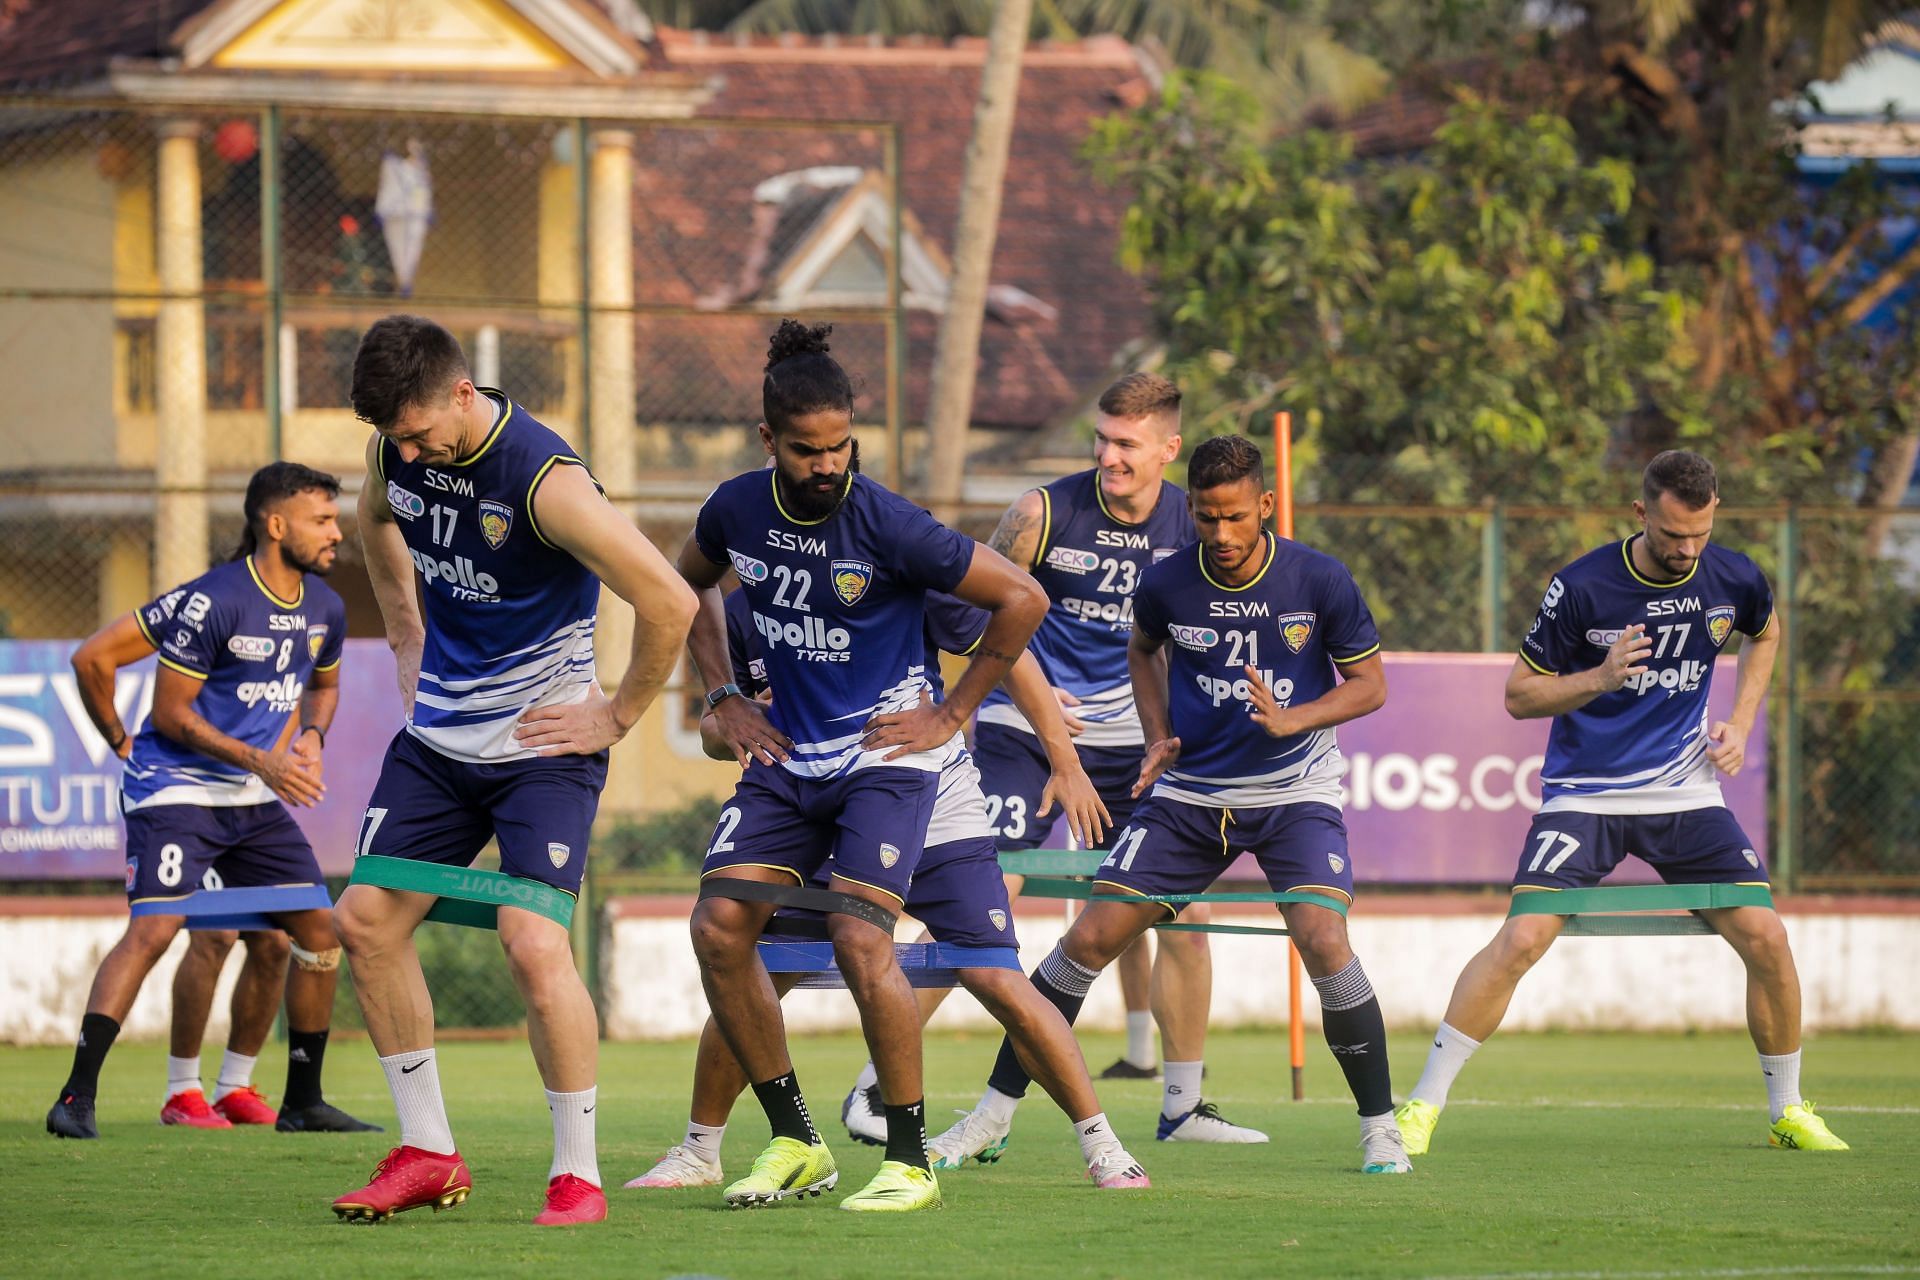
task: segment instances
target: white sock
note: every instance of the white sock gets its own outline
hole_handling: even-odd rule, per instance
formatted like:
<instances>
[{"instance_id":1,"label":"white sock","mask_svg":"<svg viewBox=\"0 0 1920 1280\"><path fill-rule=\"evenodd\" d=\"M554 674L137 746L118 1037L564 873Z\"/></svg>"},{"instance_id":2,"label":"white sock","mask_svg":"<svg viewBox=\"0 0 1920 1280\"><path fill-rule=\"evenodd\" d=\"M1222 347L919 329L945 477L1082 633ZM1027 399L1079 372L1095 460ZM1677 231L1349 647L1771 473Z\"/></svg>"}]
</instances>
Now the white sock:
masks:
<instances>
[{"instance_id":1,"label":"white sock","mask_svg":"<svg viewBox=\"0 0 1920 1280\"><path fill-rule=\"evenodd\" d=\"M401 1144L440 1154L453 1154L456 1150L443 1102L434 1049L403 1052L378 1059L385 1073L401 1124Z\"/></svg>"},{"instance_id":2,"label":"white sock","mask_svg":"<svg viewBox=\"0 0 1920 1280\"><path fill-rule=\"evenodd\" d=\"M1443 1021L1439 1025L1428 1059L1411 1096L1438 1109L1444 1109L1452 1083L1481 1042L1473 1040Z\"/></svg>"},{"instance_id":3,"label":"white sock","mask_svg":"<svg viewBox=\"0 0 1920 1280\"><path fill-rule=\"evenodd\" d=\"M258 1057L239 1054L228 1048L224 1054L216 1083L215 1101L250 1086L252 1074Z\"/></svg>"},{"instance_id":4,"label":"white sock","mask_svg":"<svg viewBox=\"0 0 1920 1280\"><path fill-rule=\"evenodd\" d=\"M1156 1059L1153 1041L1154 1021L1151 1011L1130 1011L1126 1013L1127 1047L1124 1056L1127 1061L1138 1067L1152 1067Z\"/></svg>"},{"instance_id":5,"label":"white sock","mask_svg":"<svg viewBox=\"0 0 1920 1280\"><path fill-rule=\"evenodd\" d=\"M1102 1154L1121 1146L1104 1112L1073 1124L1080 1144L1083 1160L1090 1165Z\"/></svg>"},{"instance_id":6,"label":"white sock","mask_svg":"<svg viewBox=\"0 0 1920 1280\"><path fill-rule=\"evenodd\" d=\"M989 1086L983 1094L976 1108L984 1112L998 1124L1010 1125L1020 1100L1005 1094Z\"/></svg>"},{"instance_id":7,"label":"white sock","mask_svg":"<svg viewBox=\"0 0 1920 1280\"><path fill-rule=\"evenodd\" d=\"M200 1058L198 1054L190 1057L174 1057L169 1055L167 1059L167 1087L166 1100L182 1092L201 1089L200 1070Z\"/></svg>"},{"instance_id":8,"label":"white sock","mask_svg":"<svg viewBox=\"0 0 1920 1280\"><path fill-rule=\"evenodd\" d=\"M690 1120L682 1145L692 1154L711 1163L719 1164L722 1139L727 1125L707 1126Z\"/></svg>"},{"instance_id":9,"label":"white sock","mask_svg":"<svg viewBox=\"0 0 1920 1280\"><path fill-rule=\"evenodd\" d=\"M1162 1064L1163 1078L1163 1095L1162 1114L1169 1119L1178 1119L1193 1111L1201 1100L1203 1061L1187 1062L1166 1061Z\"/></svg>"},{"instance_id":10,"label":"white sock","mask_svg":"<svg viewBox=\"0 0 1920 1280\"><path fill-rule=\"evenodd\" d=\"M858 1090L863 1090L877 1084L877 1069L870 1058L864 1066L857 1079L854 1088Z\"/></svg>"},{"instance_id":11,"label":"white sock","mask_svg":"<svg viewBox=\"0 0 1920 1280\"><path fill-rule=\"evenodd\" d=\"M1772 1121L1780 1121L1787 1106L1803 1105L1799 1080L1802 1051L1796 1050L1790 1054L1776 1055L1758 1054L1759 1062L1765 1078Z\"/></svg>"},{"instance_id":12,"label":"white sock","mask_svg":"<svg viewBox=\"0 0 1920 1280\"><path fill-rule=\"evenodd\" d=\"M598 1187L602 1184L597 1162L594 1113L597 1103L597 1086L576 1092L558 1093L547 1089L545 1095L553 1117L554 1155L549 1174L549 1180L562 1174L572 1174Z\"/></svg>"}]
</instances>

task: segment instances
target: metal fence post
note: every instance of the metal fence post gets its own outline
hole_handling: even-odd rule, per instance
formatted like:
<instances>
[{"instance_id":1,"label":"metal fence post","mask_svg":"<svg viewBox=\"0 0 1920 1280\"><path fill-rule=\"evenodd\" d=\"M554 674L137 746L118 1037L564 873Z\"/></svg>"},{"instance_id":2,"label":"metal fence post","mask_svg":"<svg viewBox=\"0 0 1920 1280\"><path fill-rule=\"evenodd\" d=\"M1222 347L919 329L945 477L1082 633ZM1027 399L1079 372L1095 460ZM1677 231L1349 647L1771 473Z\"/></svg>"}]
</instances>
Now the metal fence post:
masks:
<instances>
[{"instance_id":1,"label":"metal fence post","mask_svg":"<svg viewBox=\"0 0 1920 1280\"><path fill-rule=\"evenodd\" d=\"M1482 524L1481 555L1481 614L1482 648L1486 653L1499 652L1503 647L1500 637L1504 597L1504 566L1505 516L1504 506L1496 502L1486 507Z\"/></svg>"},{"instance_id":2,"label":"metal fence post","mask_svg":"<svg viewBox=\"0 0 1920 1280\"><path fill-rule=\"evenodd\" d=\"M1780 652L1785 671L1782 709L1775 719L1780 728L1774 773L1776 840L1772 861L1773 881L1791 891L1798 873L1801 806L1800 728L1802 711L1797 666L1797 637L1800 621L1797 611L1799 533L1797 508L1790 503L1776 535L1779 566L1779 609L1783 609L1787 624Z\"/></svg>"},{"instance_id":3,"label":"metal fence post","mask_svg":"<svg viewBox=\"0 0 1920 1280\"><path fill-rule=\"evenodd\" d=\"M886 265L887 278L886 362L887 366L886 415L889 446L886 474L888 487L899 491L904 477L904 442L906 341L903 281L903 239L902 148L900 128L896 125L887 131L884 152L884 171L889 209L889 240Z\"/></svg>"},{"instance_id":4,"label":"metal fence post","mask_svg":"<svg viewBox=\"0 0 1920 1280\"><path fill-rule=\"evenodd\" d=\"M282 226L281 119L279 106L270 106L265 109L260 139L261 223L262 276L267 305L266 328L263 344L262 396L267 426L267 454L272 461L282 459L284 438L283 403L282 337L284 297L284 276L282 270Z\"/></svg>"}]
</instances>

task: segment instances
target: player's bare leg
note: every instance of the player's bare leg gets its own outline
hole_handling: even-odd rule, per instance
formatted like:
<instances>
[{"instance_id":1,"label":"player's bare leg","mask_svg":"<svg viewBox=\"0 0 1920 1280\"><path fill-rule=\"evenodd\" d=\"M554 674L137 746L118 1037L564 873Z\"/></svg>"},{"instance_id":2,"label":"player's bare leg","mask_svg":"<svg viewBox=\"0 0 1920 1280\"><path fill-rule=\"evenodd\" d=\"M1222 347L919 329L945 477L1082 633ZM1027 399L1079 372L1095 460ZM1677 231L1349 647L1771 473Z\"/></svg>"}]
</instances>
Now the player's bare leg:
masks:
<instances>
[{"instance_id":1,"label":"player's bare leg","mask_svg":"<svg viewBox=\"0 0 1920 1280\"><path fill-rule=\"evenodd\" d=\"M1210 1011L1212 984L1211 950L1206 934L1183 932L1160 932L1150 983L1152 1015L1161 1035L1163 1092L1162 1118L1176 1121L1201 1105L1205 1042ZM1204 903L1187 904L1179 917L1180 923L1205 924L1212 920L1211 908ZM1145 940L1135 943L1128 954L1141 949Z\"/></svg>"},{"instance_id":2,"label":"player's bare leg","mask_svg":"<svg viewBox=\"0 0 1920 1280\"><path fill-rule=\"evenodd\" d=\"M1423 1072L1408 1098L1395 1113L1409 1155L1425 1155L1454 1080L1472 1054L1500 1026L1519 981L1544 956L1564 926L1564 917L1545 913L1509 917L1490 943L1469 960L1456 981L1444 1019L1437 1030Z\"/></svg>"},{"instance_id":3,"label":"player's bare leg","mask_svg":"<svg viewBox=\"0 0 1920 1280\"><path fill-rule=\"evenodd\" d=\"M1766 907L1740 907L1705 911L1700 914L1736 950L1747 970L1747 1020L1766 1083L1772 1123L1769 1135L1770 1145L1806 1150L1846 1150L1848 1145L1831 1132L1801 1095L1799 1084L1801 1057L1801 990L1785 927L1776 912Z\"/></svg>"},{"instance_id":4,"label":"player's bare leg","mask_svg":"<svg viewBox=\"0 0 1920 1280\"><path fill-rule=\"evenodd\" d=\"M249 930L239 936L244 949L243 962L230 1001L230 1029L227 1044L229 1052L257 1057L265 1045L285 990L291 957L291 944L283 930Z\"/></svg>"},{"instance_id":5,"label":"player's bare leg","mask_svg":"<svg viewBox=\"0 0 1920 1280\"><path fill-rule=\"evenodd\" d=\"M181 1123L207 1127L275 1123L277 1114L252 1086L252 1073L279 1009L290 947L283 932L272 929L238 933L228 930L190 932L188 949L174 976L167 1100L162 1112L162 1123ZM235 941L245 941L244 962L230 998L230 1030L209 1107L199 1079L199 1056L219 977Z\"/></svg>"},{"instance_id":6,"label":"player's bare leg","mask_svg":"<svg viewBox=\"0 0 1920 1280\"><path fill-rule=\"evenodd\" d=\"M412 936L435 900L432 896L350 884L333 910L333 927L347 955L365 1025L387 1079L401 1121L401 1144L379 1165L370 1183L333 1201L334 1212L346 1221L379 1221L414 1207L451 1208L463 1202L471 1190L471 1175L456 1150L444 1107L433 1044L433 1008Z\"/></svg>"},{"instance_id":7,"label":"player's bare leg","mask_svg":"<svg viewBox=\"0 0 1920 1280\"><path fill-rule=\"evenodd\" d=\"M101 962L91 988L70 1074L46 1120L48 1131L56 1136L85 1139L99 1137L93 1118L99 1071L144 979L185 923L183 916L132 916L122 937Z\"/></svg>"},{"instance_id":8,"label":"player's bare leg","mask_svg":"<svg viewBox=\"0 0 1920 1280\"><path fill-rule=\"evenodd\" d=\"M161 1124L208 1128L230 1128L232 1123L214 1112L208 1103L200 1071L201 1051L219 974L238 936L233 930L190 932L188 946L175 972L171 990L170 1039L165 1091L160 1116ZM222 1067L231 1070L236 1058L230 1051ZM251 1057L240 1060L246 1069L251 1069Z\"/></svg>"},{"instance_id":9,"label":"player's bare leg","mask_svg":"<svg viewBox=\"0 0 1920 1280\"><path fill-rule=\"evenodd\" d=\"M1323 1033L1343 1072L1356 1102L1361 1121L1362 1170L1367 1173L1405 1173L1411 1169L1394 1116L1384 1017L1364 969L1349 945L1346 917L1337 911L1309 903L1285 903L1280 907L1294 945L1321 1001Z\"/></svg>"}]
</instances>

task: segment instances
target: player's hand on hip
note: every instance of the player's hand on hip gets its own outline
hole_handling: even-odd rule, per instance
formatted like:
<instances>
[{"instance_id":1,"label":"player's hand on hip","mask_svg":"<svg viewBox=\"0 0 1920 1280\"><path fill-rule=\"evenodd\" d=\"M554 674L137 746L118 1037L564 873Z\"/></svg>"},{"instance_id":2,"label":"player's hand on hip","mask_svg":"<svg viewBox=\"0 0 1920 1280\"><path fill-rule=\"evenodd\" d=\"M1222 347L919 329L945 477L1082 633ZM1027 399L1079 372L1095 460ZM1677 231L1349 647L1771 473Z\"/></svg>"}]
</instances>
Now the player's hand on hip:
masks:
<instances>
[{"instance_id":1,"label":"player's hand on hip","mask_svg":"<svg viewBox=\"0 0 1920 1280\"><path fill-rule=\"evenodd\" d=\"M317 735L301 732L296 735L289 748L290 753L302 760L308 765L313 777L317 780L323 778L323 768L322 747Z\"/></svg>"},{"instance_id":2,"label":"player's hand on hip","mask_svg":"<svg viewBox=\"0 0 1920 1280\"><path fill-rule=\"evenodd\" d=\"M1618 691L1632 678L1645 673L1649 669L1642 664L1652 654L1653 644L1644 624L1636 623L1624 629L1616 640L1609 646L1606 657L1598 671L1603 692Z\"/></svg>"},{"instance_id":3,"label":"player's hand on hip","mask_svg":"<svg viewBox=\"0 0 1920 1280\"><path fill-rule=\"evenodd\" d=\"M1181 740L1175 736L1150 743L1144 757L1138 780L1131 790L1131 796L1138 799L1159 777L1177 761L1181 751Z\"/></svg>"},{"instance_id":4,"label":"player's hand on hip","mask_svg":"<svg viewBox=\"0 0 1920 1280\"><path fill-rule=\"evenodd\" d=\"M772 724L766 713L766 704L743 696L729 696L719 702L712 712L721 737L732 751L737 762L745 770L755 759L764 764L773 765L786 761L793 742Z\"/></svg>"},{"instance_id":5,"label":"player's hand on hip","mask_svg":"<svg viewBox=\"0 0 1920 1280\"><path fill-rule=\"evenodd\" d=\"M944 704L934 704L924 698L916 707L873 717L866 725L862 745L864 750L881 750L894 747L884 759L893 760L909 754L935 749L949 742L961 727Z\"/></svg>"},{"instance_id":6,"label":"player's hand on hip","mask_svg":"<svg viewBox=\"0 0 1920 1280\"><path fill-rule=\"evenodd\" d=\"M1746 734L1729 722L1713 723L1708 736L1710 741L1705 753L1710 763L1729 778L1737 776L1744 764Z\"/></svg>"},{"instance_id":7,"label":"player's hand on hip","mask_svg":"<svg viewBox=\"0 0 1920 1280\"><path fill-rule=\"evenodd\" d=\"M588 697L577 702L536 707L525 713L514 731L515 741L522 747L532 749L542 756L591 755L609 748L625 736L613 713L613 704L597 686L591 686Z\"/></svg>"},{"instance_id":8,"label":"player's hand on hip","mask_svg":"<svg viewBox=\"0 0 1920 1280\"><path fill-rule=\"evenodd\" d=\"M1063 688L1054 687L1053 692L1061 707L1063 720L1070 736L1079 736L1087 727L1085 722L1072 715L1068 709L1081 705L1081 700Z\"/></svg>"},{"instance_id":9,"label":"player's hand on hip","mask_svg":"<svg viewBox=\"0 0 1920 1280\"><path fill-rule=\"evenodd\" d=\"M326 790L320 778L318 768L289 748L262 754L253 772L284 802L300 807L313 807L323 798Z\"/></svg>"},{"instance_id":10,"label":"player's hand on hip","mask_svg":"<svg viewBox=\"0 0 1920 1280\"><path fill-rule=\"evenodd\" d=\"M1276 738L1289 736L1293 732L1287 725L1288 709L1280 705L1273 695L1265 679L1255 667L1246 664L1243 668L1247 675L1251 719L1268 735Z\"/></svg>"},{"instance_id":11,"label":"player's hand on hip","mask_svg":"<svg viewBox=\"0 0 1920 1280\"><path fill-rule=\"evenodd\" d=\"M1084 768L1077 767L1077 760L1074 767L1052 773L1043 791L1036 815L1044 818L1052 811L1056 801L1067 818L1071 832L1082 847L1092 847L1100 843L1105 833L1111 826L1111 818Z\"/></svg>"}]
</instances>

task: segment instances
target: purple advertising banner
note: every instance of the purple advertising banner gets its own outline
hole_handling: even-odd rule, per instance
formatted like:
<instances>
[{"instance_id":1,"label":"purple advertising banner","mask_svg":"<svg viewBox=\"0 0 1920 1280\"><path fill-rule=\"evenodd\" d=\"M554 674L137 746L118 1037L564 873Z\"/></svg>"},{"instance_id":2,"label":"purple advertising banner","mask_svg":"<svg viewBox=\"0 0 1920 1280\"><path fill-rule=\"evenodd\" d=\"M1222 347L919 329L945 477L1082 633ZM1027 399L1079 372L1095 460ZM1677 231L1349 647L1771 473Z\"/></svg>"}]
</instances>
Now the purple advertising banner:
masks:
<instances>
[{"instance_id":1,"label":"purple advertising banner","mask_svg":"<svg viewBox=\"0 0 1920 1280\"><path fill-rule=\"evenodd\" d=\"M1503 691L1514 658L1499 654L1389 654L1384 658L1390 694L1383 710L1337 729L1349 767L1345 812L1356 879L1365 883L1510 883L1531 818L1540 805L1539 776L1549 725L1547 720L1514 721L1504 710ZM1737 778L1720 780L1728 804L1763 858L1767 847L1767 755L1763 715L1747 744L1746 762ZM1715 721L1726 717L1733 707L1737 659L1727 656L1716 663L1709 710ZM1613 878L1622 881L1657 878L1635 858ZM1235 871L1258 876L1251 863Z\"/></svg>"},{"instance_id":2,"label":"purple advertising banner","mask_svg":"<svg viewBox=\"0 0 1920 1280\"><path fill-rule=\"evenodd\" d=\"M0 879L121 878L125 860L119 801L120 763L88 720L69 663L74 641L0 641ZM292 809L329 875L349 872L357 830L389 740L403 723L392 657L384 641L348 641L341 670L341 703L324 752L326 798L318 807ZM143 723L152 701L155 662L151 658L119 672L115 699L124 723Z\"/></svg>"}]
</instances>

